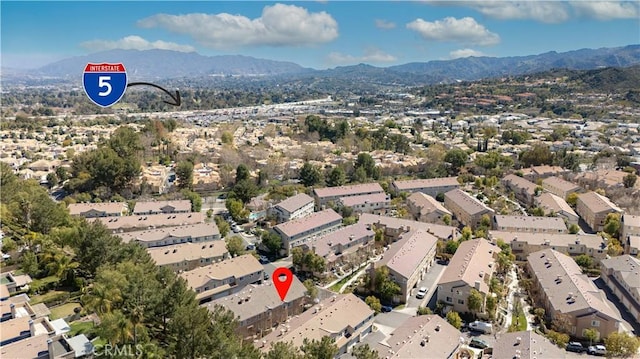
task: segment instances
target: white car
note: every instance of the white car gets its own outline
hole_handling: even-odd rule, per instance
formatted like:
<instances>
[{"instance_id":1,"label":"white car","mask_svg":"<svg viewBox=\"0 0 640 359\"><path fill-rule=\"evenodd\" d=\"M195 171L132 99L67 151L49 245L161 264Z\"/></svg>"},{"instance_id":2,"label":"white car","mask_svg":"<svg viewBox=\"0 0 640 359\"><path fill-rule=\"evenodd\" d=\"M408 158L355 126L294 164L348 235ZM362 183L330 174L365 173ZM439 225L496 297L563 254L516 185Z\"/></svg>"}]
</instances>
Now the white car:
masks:
<instances>
[{"instance_id":1,"label":"white car","mask_svg":"<svg viewBox=\"0 0 640 359\"><path fill-rule=\"evenodd\" d=\"M606 347L603 345L596 345L592 346L589 346L587 352L591 355L605 355L607 354Z\"/></svg>"},{"instance_id":2,"label":"white car","mask_svg":"<svg viewBox=\"0 0 640 359\"><path fill-rule=\"evenodd\" d=\"M421 287L418 291L415 298L422 299L425 297L428 290L426 287Z\"/></svg>"}]
</instances>

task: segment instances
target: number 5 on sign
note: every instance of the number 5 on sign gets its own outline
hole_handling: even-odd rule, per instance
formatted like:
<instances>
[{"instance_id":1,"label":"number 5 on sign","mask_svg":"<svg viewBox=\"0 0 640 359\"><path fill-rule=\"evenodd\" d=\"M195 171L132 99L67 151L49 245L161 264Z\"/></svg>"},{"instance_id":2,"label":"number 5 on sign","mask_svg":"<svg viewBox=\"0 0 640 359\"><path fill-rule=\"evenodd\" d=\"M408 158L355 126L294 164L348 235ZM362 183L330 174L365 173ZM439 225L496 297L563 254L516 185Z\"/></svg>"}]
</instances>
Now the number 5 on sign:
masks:
<instances>
[{"instance_id":1,"label":"number 5 on sign","mask_svg":"<svg viewBox=\"0 0 640 359\"><path fill-rule=\"evenodd\" d=\"M101 64L88 63L85 68L83 75L83 85L85 92L91 101L102 107L108 107L113 105L119 101L124 94L127 87L127 75L125 67L122 63L99 63Z\"/></svg>"}]
</instances>

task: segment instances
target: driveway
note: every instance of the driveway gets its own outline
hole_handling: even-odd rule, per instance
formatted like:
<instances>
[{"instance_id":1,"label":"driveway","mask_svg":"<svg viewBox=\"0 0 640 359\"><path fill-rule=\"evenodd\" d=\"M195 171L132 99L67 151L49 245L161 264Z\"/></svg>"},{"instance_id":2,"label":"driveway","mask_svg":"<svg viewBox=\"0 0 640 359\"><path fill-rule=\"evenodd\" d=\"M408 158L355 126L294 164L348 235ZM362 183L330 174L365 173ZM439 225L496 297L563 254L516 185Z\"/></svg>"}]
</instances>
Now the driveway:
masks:
<instances>
[{"instance_id":1,"label":"driveway","mask_svg":"<svg viewBox=\"0 0 640 359\"><path fill-rule=\"evenodd\" d=\"M636 336L640 335L640 325L635 321L633 317L613 293L606 285L601 277L596 277L598 278L593 279L593 283L600 289L604 292L608 300L612 302L614 306L614 311L618 312L623 320L622 325L626 327L628 330L632 330Z\"/></svg>"},{"instance_id":2,"label":"driveway","mask_svg":"<svg viewBox=\"0 0 640 359\"><path fill-rule=\"evenodd\" d=\"M447 266L436 262L425 275L422 281L418 282L417 287L411 290L411 294L406 304L406 309L413 309L413 314L415 314L415 310L420 306L425 306L425 303L429 303L430 298L433 296L437 288L437 284ZM417 299L415 296L417 292L420 287L425 287L429 290L426 295L423 299Z\"/></svg>"}]
</instances>

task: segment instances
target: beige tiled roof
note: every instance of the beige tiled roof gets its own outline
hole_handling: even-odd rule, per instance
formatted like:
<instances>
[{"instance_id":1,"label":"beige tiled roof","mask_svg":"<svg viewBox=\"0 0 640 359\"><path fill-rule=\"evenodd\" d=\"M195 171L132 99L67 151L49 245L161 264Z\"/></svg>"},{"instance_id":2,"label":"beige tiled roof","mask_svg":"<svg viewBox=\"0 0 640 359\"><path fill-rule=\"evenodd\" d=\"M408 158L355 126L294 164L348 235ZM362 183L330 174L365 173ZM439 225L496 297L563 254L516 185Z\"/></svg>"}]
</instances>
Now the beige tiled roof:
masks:
<instances>
[{"instance_id":1,"label":"beige tiled roof","mask_svg":"<svg viewBox=\"0 0 640 359\"><path fill-rule=\"evenodd\" d=\"M496 227L510 227L528 229L551 230L557 230L566 231L567 229L566 225L563 219L558 217L549 217L527 216L495 215Z\"/></svg>"},{"instance_id":2,"label":"beige tiled roof","mask_svg":"<svg viewBox=\"0 0 640 359\"><path fill-rule=\"evenodd\" d=\"M413 273L418 269L418 266L424 258L437 244L437 238L423 229L419 229L403 234L401 239L391 244L388 250L384 253L383 257L378 263L380 266L385 265L405 278L410 278Z\"/></svg>"},{"instance_id":3,"label":"beige tiled roof","mask_svg":"<svg viewBox=\"0 0 640 359\"><path fill-rule=\"evenodd\" d=\"M588 248L599 249L606 249L606 244L604 240L601 236L594 234L577 234L555 233L533 233L521 232L499 231L491 230L489 233L489 237L493 239L502 239L505 243L509 243L515 239L516 241L526 242L531 245L543 245L547 240L550 246L560 246L564 247L578 242L584 245Z\"/></svg>"},{"instance_id":4,"label":"beige tiled roof","mask_svg":"<svg viewBox=\"0 0 640 359\"><path fill-rule=\"evenodd\" d=\"M510 183L510 185L518 188L526 190L527 192L531 194L535 193L535 190L537 186L536 184L522 177L512 174L506 176L501 180L504 182Z\"/></svg>"},{"instance_id":5,"label":"beige tiled roof","mask_svg":"<svg viewBox=\"0 0 640 359\"><path fill-rule=\"evenodd\" d=\"M458 235L458 231L455 227L437 224L420 222L411 220L365 213L360 215L358 223L383 225L390 228L410 230L421 229L426 231L441 239L447 239L456 238Z\"/></svg>"},{"instance_id":6,"label":"beige tiled roof","mask_svg":"<svg viewBox=\"0 0 640 359\"><path fill-rule=\"evenodd\" d=\"M459 189L455 189L445 193L445 198L448 198L455 203L464 208L466 212L472 215L481 213L486 212L493 212L493 210L488 207L476 198L463 191Z\"/></svg>"},{"instance_id":7,"label":"beige tiled roof","mask_svg":"<svg viewBox=\"0 0 640 359\"><path fill-rule=\"evenodd\" d=\"M407 198L407 202L412 202L415 206L420 208L420 213L422 214L431 213L437 211L443 212L451 215L451 212L444 207L441 203L431 196L428 195L421 192L416 192Z\"/></svg>"},{"instance_id":8,"label":"beige tiled roof","mask_svg":"<svg viewBox=\"0 0 640 359\"><path fill-rule=\"evenodd\" d=\"M622 255L624 256L614 257L603 260L601 263L603 267L612 269L616 272L619 272L619 276L623 279L623 286L636 298L640 298L640 260L630 255ZM640 299L635 300L640 303Z\"/></svg>"},{"instance_id":9,"label":"beige tiled roof","mask_svg":"<svg viewBox=\"0 0 640 359\"><path fill-rule=\"evenodd\" d=\"M48 353L48 346L47 341L49 338L48 334L43 334L32 337L0 347L0 357L9 359L10 358L39 358L44 353ZM5 336L3 332L3 339Z\"/></svg>"},{"instance_id":10,"label":"beige tiled roof","mask_svg":"<svg viewBox=\"0 0 640 359\"><path fill-rule=\"evenodd\" d=\"M280 207L290 213L294 212L299 209L303 207L309 203L313 203L313 198L303 193L295 195L284 200L278 203L276 206Z\"/></svg>"},{"instance_id":11,"label":"beige tiled roof","mask_svg":"<svg viewBox=\"0 0 640 359\"><path fill-rule=\"evenodd\" d=\"M398 180L393 182L393 186L399 190L404 191L433 187L460 186L460 184L457 179L457 177L444 177L442 178L419 179L407 180Z\"/></svg>"},{"instance_id":12,"label":"beige tiled roof","mask_svg":"<svg viewBox=\"0 0 640 359\"><path fill-rule=\"evenodd\" d=\"M90 210L94 210L102 212L111 213L121 213L126 207L126 203L122 202L104 202L100 203L75 203L69 204L68 208L71 215L80 215Z\"/></svg>"},{"instance_id":13,"label":"beige tiled roof","mask_svg":"<svg viewBox=\"0 0 640 359\"><path fill-rule=\"evenodd\" d=\"M392 332L392 334L380 342L375 344L372 349L377 350L380 358L401 358L405 359L422 358L449 358L454 351L459 347L460 342L461 332L451 325L444 319L437 315L423 315L409 318Z\"/></svg>"},{"instance_id":14,"label":"beige tiled roof","mask_svg":"<svg viewBox=\"0 0 640 359\"><path fill-rule=\"evenodd\" d=\"M529 254L527 259L554 310L563 313L570 313L583 310L594 310L615 320L620 320L619 316L611 307L609 302L604 295L582 271L572 258L552 249L547 249ZM569 294L573 295L573 299L569 299Z\"/></svg>"},{"instance_id":15,"label":"beige tiled roof","mask_svg":"<svg viewBox=\"0 0 640 359\"><path fill-rule=\"evenodd\" d=\"M577 217L578 216L573 209L565 200L558 196L548 192L545 192L536 198L537 204L547 211L552 211L556 213L563 212Z\"/></svg>"},{"instance_id":16,"label":"beige tiled roof","mask_svg":"<svg viewBox=\"0 0 640 359\"><path fill-rule=\"evenodd\" d=\"M188 200L174 200L170 201L146 201L136 202L133 213L145 213L150 211L155 212L162 212L162 208L166 206L170 206L175 208L175 211L191 211L191 202Z\"/></svg>"},{"instance_id":17,"label":"beige tiled roof","mask_svg":"<svg viewBox=\"0 0 640 359\"><path fill-rule=\"evenodd\" d=\"M314 239L309 242L305 243L309 247L315 247L315 254L325 257L334 250L332 249L340 245L346 245L351 241L360 239L366 237L374 237L376 233L365 224L361 223L357 223L339 229L327 234Z\"/></svg>"},{"instance_id":18,"label":"beige tiled roof","mask_svg":"<svg viewBox=\"0 0 640 359\"><path fill-rule=\"evenodd\" d=\"M611 211L622 212L622 210L608 199L608 198L599 194L594 191L583 193L578 195L578 201L583 203L595 213L599 213L607 211Z\"/></svg>"},{"instance_id":19,"label":"beige tiled roof","mask_svg":"<svg viewBox=\"0 0 640 359\"><path fill-rule=\"evenodd\" d=\"M495 359L512 359L514 358L529 359L539 358L537 359L548 358L559 359L567 357L567 353L558 347L543 336L532 331L522 331L518 332L505 333L499 336L494 344L492 358Z\"/></svg>"},{"instance_id":20,"label":"beige tiled roof","mask_svg":"<svg viewBox=\"0 0 640 359\"><path fill-rule=\"evenodd\" d=\"M332 209L329 208L319 212L316 212L308 216L288 221L280 224L274 227L275 228L289 237L292 237L299 234L314 228L317 228L330 223L342 220L342 217Z\"/></svg>"},{"instance_id":21,"label":"beige tiled roof","mask_svg":"<svg viewBox=\"0 0 640 359\"><path fill-rule=\"evenodd\" d=\"M640 216L636 215L624 214L621 219L623 224L624 225L630 227L640 227Z\"/></svg>"},{"instance_id":22,"label":"beige tiled roof","mask_svg":"<svg viewBox=\"0 0 640 359\"><path fill-rule=\"evenodd\" d=\"M543 180L543 187L546 185L552 186L561 190L565 192L574 191L581 189L578 185L555 176L551 176Z\"/></svg>"},{"instance_id":23,"label":"beige tiled roof","mask_svg":"<svg viewBox=\"0 0 640 359\"><path fill-rule=\"evenodd\" d=\"M113 230L121 229L125 230L138 229L146 229L149 227L162 227L188 225L204 223L206 215L201 212L191 212L187 213L157 214L108 217L99 217L94 220L99 221L105 225L108 229Z\"/></svg>"},{"instance_id":24,"label":"beige tiled roof","mask_svg":"<svg viewBox=\"0 0 640 359\"><path fill-rule=\"evenodd\" d=\"M491 275L495 270L496 264L493 256L501 251L500 248L484 239L480 238L461 242L440 280L438 284L451 283L461 281L465 282L468 286L475 287L475 281L480 281L480 291L484 293L488 293L489 289L487 284L484 280L485 274Z\"/></svg>"},{"instance_id":25,"label":"beige tiled roof","mask_svg":"<svg viewBox=\"0 0 640 359\"><path fill-rule=\"evenodd\" d=\"M171 237L181 238L188 237L199 237L220 235L217 226L213 223L202 223L191 225L166 227L139 231L135 231L124 233L119 233L118 236L120 236L125 243L132 241L150 242L162 240Z\"/></svg>"},{"instance_id":26,"label":"beige tiled roof","mask_svg":"<svg viewBox=\"0 0 640 359\"><path fill-rule=\"evenodd\" d=\"M184 243L159 247L148 248L147 251L158 266L165 265L208 258L215 258L224 256L228 254L225 241L221 240L210 241L197 243Z\"/></svg>"},{"instance_id":27,"label":"beige tiled roof","mask_svg":"<svg viewBox=\"0 0 640 359\"><path fill-rule=\"evenodd\" d=\"M28 316L23 316L17 318L8 320L0 323L0 333L2 333L2 339L4 340L17 337L21 335L21 333L28 332L30 329L29 321L32 319Z\"/></svg>"},{"instance_id":28,"label":"beige tiled roof","mask_svg":"<svg viewBox=\"0 0 640 359\"><path fill-rule=\"evenodd\" d=\"M361 204L370 203L377 203L390 202L389 197L384 193L376 193L372 194L366 194L354 196L345 197L341 197L339 200L344 206L349 207Z\"/></svg>"},{"instance_id":29,"label":"beige tiled roof","mask_svg":"<svg viewBox=\"0 0 640 359\"><path fill-rule=\"evenodd\" d=\"M207 283L211 280L221 280L234 277L237 278L246 276L264 270L264 268L254 256L250 254L246 254L202 267L181 273L180 276L186 280L190 288L199 288Z\"/></svg>"},{"instance_id":30,"label":"beige tiled roof","mask_svg":"<svg viewBox=\"0 0 640 359\"><path fill-rule=\"evenodd\" d=\"M378 182L373 183L369 183L352 185L335 187L318 188L314 189L314 193L317 197L321 199L327 197L339 197L357 195L355 194L374 193L378 192L380 193L384 193L383 189Z\"/></svg>"}]
</instances>

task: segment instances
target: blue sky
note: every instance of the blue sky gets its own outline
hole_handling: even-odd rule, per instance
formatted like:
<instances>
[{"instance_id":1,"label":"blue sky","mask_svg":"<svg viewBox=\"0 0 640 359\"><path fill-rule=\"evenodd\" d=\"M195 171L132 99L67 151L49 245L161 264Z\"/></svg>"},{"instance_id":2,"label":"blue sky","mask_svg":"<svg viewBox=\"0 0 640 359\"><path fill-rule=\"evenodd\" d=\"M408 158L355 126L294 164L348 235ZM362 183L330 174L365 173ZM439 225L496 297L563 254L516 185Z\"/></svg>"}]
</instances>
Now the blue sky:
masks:
<instances>
[{"instance_id":1,"label":"blue sky","mask_svg":"<svg viewBox=\"0 0 640 359\"><path fill-rule=\"evenodd\" d=\"M162 48L211 55L241 54L254 57L295 62L303 66L321 69L361 63L382 66L469 56L511 56L537 54L549 51L566 51L584 48L614 47L640 43L640 2L616 1L469 1L305 1L301 2L215 1L187 2L181 1L77 2L37 2L27 1L15 2L2 0L1 5L0 59L3 67L33 68L64 58L116 48L135 49Z\"/></svg>"}]
</instances>

